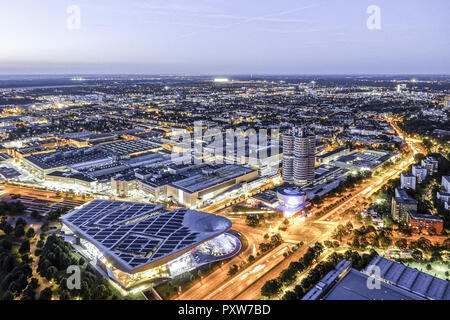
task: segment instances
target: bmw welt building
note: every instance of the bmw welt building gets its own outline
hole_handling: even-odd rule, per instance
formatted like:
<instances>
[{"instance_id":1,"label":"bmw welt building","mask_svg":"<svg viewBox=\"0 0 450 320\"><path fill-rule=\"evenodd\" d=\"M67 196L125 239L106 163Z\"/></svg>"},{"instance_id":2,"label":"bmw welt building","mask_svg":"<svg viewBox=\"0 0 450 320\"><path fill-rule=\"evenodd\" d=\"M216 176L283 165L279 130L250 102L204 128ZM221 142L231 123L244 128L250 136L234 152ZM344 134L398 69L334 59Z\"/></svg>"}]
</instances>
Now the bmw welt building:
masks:
<instances>
[{"instance_id":1,"label":"bmw welt building","mask_svg":"<svg viewBox=\"0 0 450 320\"><path fill-rule=\"evenodd\" d=\"M228 258L238 253L241 248L241 244L238 238L228 232L232 225L228 219L211 214L187 209L180 209L169 211L163 206L154 204L121 201L103 200L95 200L71 212L61 218L63 225L62 231L67 241L71 241L76 249L105 272L109 278L126 288L157 278L170 278L205 264Z\"/></svg>"}]
</instances>

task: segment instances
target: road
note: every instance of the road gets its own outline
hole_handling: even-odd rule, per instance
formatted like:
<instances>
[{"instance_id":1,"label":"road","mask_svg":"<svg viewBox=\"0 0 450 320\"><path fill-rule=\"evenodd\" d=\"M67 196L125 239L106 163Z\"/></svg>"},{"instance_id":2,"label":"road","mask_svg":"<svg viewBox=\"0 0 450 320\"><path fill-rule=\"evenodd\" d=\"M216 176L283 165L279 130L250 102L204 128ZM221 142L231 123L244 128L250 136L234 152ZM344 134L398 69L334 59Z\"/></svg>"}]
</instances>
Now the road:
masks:
<instances>
[{"instance_id":1,"label":"road","mask_svg":"<svg viewBox=\"0 0 450 320\"><path fill-rule=\"evenodd\" d=\"M31 187L32 186L17 185L6 183L2 183L0 186L3 191L4 191L4 195L15 194L19 194L22 196L27 196L39 199L43 199L56 202L60 202L64 200L65 196L62 196L65 193L61 193L61 196L56 194L58 193L55 191L48 190ZM69 199L88 201L93 199L87 196L84 199L80 196L74 196Z\"/></svg>"},{"instance_id":2,"label":"road","mask_svg":"<svg viewBox=\"0 0 450 320\"><path fill-rule=\"evenodd\" d=\"M286 269L292 261L297 261L305 253L308 246L318 241L328 240L337 224L334 220L339 219L339 215L359 201L367 200L370 196L376 192L392 179L400 175L414 160L414 154L422 151L418 142L409 140L407 142L411 150L405 159L383 174L373 178L365 182L354 191L351 197L344 201L329 212L323 216L317 219L314 214L318 209L312 211L312 215L304 225L304 228L300 228L294 235L287 235L296 240L304 240L305 247L278 263L272 262L271 266L266 266L243 281L238 279L239 275L230 279L220 287L207 295L211 299L221 299L252 300L259 298L262 287L266 281L278 277L282 270ZM312 228L318 228L319 226L323 229L318 232ZM393 126L399 135L401 135L397 128ZM285 239L286 235L281 235Z\"/></svg>"}]
</instances>

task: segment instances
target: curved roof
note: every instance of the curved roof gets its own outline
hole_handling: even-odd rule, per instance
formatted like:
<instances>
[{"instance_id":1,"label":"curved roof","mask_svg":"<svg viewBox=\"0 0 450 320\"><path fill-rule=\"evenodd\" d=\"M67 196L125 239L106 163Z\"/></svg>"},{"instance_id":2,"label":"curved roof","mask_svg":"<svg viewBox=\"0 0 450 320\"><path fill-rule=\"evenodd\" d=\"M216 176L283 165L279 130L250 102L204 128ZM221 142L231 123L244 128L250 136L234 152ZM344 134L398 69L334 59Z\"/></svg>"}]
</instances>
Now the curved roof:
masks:
<instances>
[{"instance_id":1,"label":"curved roof","mask_svg":"<svg viewBox=\"0 0 450 320\"><path fill-rule=\"evenodd\" d=\"M202 212L185 209L169 211L163 206L154 204L106 200L94 200L81 208L73 211L61 218L64 223L78 235L95 245L105 256L111 260L117 268L129 273L137 272L148 265L158 265L161 259L175 257L189 249L226 231L231 228L231 222L226 218Z\"/></svg>"}]
</instances>

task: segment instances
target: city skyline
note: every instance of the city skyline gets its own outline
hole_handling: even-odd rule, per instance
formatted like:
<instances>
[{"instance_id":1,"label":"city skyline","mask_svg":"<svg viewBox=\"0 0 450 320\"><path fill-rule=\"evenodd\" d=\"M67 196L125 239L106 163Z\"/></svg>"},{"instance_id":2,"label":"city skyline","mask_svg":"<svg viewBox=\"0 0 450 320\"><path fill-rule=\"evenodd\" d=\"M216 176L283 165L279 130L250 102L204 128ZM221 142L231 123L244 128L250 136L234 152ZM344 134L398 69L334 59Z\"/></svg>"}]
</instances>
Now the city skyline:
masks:
<instances>
[{"instance_id":1,"label":"city skyline","mask_svg":"<svg viewBox=\"0 0 450 320\"><path fill-rule=\"evenodd\" d=\"M152 316L160 306L164 315L196 319L276 317L283 311L298 310L314 299L325 306L329 300L435 300L450 301L450 75L449 0L395 0L129 0L20 0L0 3L0 34L3 46L0 52L0 302L56 300L55 305L68 300L105 301L119 305L134 300L144 303Z\"/></svg>"}]
</instances>

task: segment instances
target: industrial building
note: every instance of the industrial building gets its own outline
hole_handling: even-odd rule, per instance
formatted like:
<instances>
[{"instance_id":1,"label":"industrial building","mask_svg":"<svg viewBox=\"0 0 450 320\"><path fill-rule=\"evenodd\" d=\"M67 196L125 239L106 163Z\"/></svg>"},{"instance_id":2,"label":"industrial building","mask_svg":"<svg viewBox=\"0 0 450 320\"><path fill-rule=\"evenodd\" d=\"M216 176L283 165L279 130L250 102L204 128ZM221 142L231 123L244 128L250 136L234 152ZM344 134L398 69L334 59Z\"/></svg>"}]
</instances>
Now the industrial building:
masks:
<instances>
[{"instance_id":1,"label":"industrial building","mask_svg":"<svg viewBox=\"0 0 450 320\"><path fill-rule=\"evenodd\" d=\"M236 187L240 184L250 182L258 177L258 171L253 169L237 165L208 165L190 173L190 176L171 183L167 186L167 196L172 198L177 202L189 208L199 208L206 204L208 200L213 199L224 192L232 188Z\"/></svg>"},{"instance_id":2,"label":"industrial building","mask_svg":"<svg viewBox=\"0 0 450 320\"><path fill-rule=\"evenodd\" d=\"M113 163L115 158L99 147L85 148L81 148L65 147L53 152L36 154L23 158L22 162L26 168L36 175L41 177L54 171L63 171L69 168L76 170Z\"/></svg>"},{"instance_id":3,"label":"industrial building","mask_svg":"<svg viewBox=\"0 0 450 320\"><path fill-rule=\"evenodd\" d=\"M306 293L302 300L450 300L450 283L447 281L387 259L376 255L365 269L361 271L351 268L351 262L344 259L338 263L336 267L322 278L315 286ZM375 284L375 280L379 284L379 288ZM369 288L368 283L374 285ZM374 272L375 269L380 272Z\"/></svg>"},{"instance_id":4,"label":"industrial building","mask_svg":"<svg viewBox=\"0 0 450 320\"><path fill-rule=\"evenodd\" d=\"M360 152L355 151L339 157L329 162L332 164L339 167L344 168L351 170L358 171L371 170L375 170L387 161L395 158L395 154L391 152L382 150L373 150L367 149Z\"/></svg>"}]
</instances>

